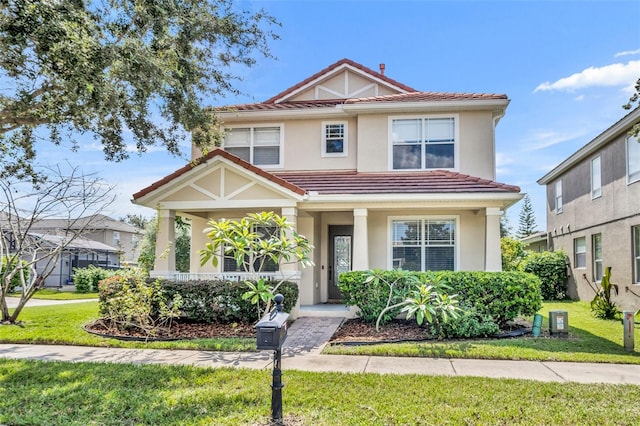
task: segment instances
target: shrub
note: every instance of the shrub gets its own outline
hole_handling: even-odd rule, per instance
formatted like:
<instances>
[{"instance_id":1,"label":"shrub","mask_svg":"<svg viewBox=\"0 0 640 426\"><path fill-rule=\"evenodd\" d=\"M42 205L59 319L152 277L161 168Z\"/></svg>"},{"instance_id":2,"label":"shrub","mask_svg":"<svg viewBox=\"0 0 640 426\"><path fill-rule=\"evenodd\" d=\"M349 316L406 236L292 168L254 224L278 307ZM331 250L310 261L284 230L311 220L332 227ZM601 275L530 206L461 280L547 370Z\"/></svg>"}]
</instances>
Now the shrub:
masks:
<instances>
[{"instance_id":1,"label":"shrub","mask_svg":"<svg viewBox=\"0 0 640 426\"><path fill-rule=\"evenodd\" d=\"M521 272L481 272L447 271L429 272L409 272L418 276L421 282L428 282L445 289L451 294L456 294L460 305L475 307L479 315L484 317L491 316L498 326L521 315L532 315L540 309L542 304L539 278L532 274ZM363 320L373 324L387 304L389 290L386 284L365 283L366 271L353 271L340 274L339 285L346 304L359 307ZM383 271L386 282L397 281L392 295L394 303L398 303L408 298L413 288L408 280L396 280L400 271ZM391 319L400 313L400 308L389 313ZM405 270L401 274L408 274Z\"/></svg>"},{"instance_id":2,"label":"shrub","mask_svg":"<svg viewBox=\"0 0 640 426\"><path fill-rule=\"evenodd\" d=\"M520 270L521 264L528 254L523 243L512 238L505 237L500 240L501 249L502 269L504 271L515 271Z\"/></svg>"},{"instance_id":3,"label":"shrub","mask_svg":"<svg viewBox=\"0 0 640 426\"><path fill-rule=\"evenodd\" d=\"M18 259L14 257L11 261L6 257L2 257L1 261L3 265L0 265L0 285L4 285L4 277L15 269ZM16 288L22 286L22 282L18 273L17 273L11 278L8 289L8 293L15 292ZM25 274L24 278L26 283L28 283L30 275L30 270L26 261L22 260L23 270Z\"/></svg>"},{"instance_id":4,"label":"shrub","mask_svg":"<svg viewBox=\"0 0 640 426\"><path fill-rule=\"evenodd\" d=\"M463 313L456 318L451 318L447 321L442 321L438 318L431 325L429 334L433 337L440 338L463 338L486 337L493 335L499 332L499 327L492 316L479 313L477 309L473 307L465 307L461 307Z\"/></svg>"},{"instance_id":5,"label":"shrub","mask_svg":"<svg viewBox=\"0 0 640 426\"><path fill-rule=\"evenodd\" d=\"M562 300L567 298L567 257L565 252L561 251L550 252L546 251L538 253L531 253L522 261L522 270L533 274L539 277L541 281L541 289L543 300Z\"/></svg>"},{"instance_id":6,"label":"shrub","mask_svg":"<svg viewBox=\"0 0 640 426\"><path fill-rule=\"evenodd\" d=\"M101 280L114 276L116 273L120 273L120 271L109 270L97 267L93 265L90 265L85 268L74 268L73 281L77 292L81 293L98 292L98 285Z\"/></svg>"},{"instance_id":7,"label":"shrub","mask_svg":"<svg viewBox=\"0 0 640 426\"><path fill-rule=\"evenodd\" d=\"M103 317L102 319L108 329L136 329L148 336L155 336L162 328L170 328L172 320L181 315L180 309L182 302L180 295L175 295L171 298L167 297L165 292L157 281L148 285L141 277L120 275L112 277L100 283L101 295L99 305L99 310Z\"/></svg>"},{"instance_id":8,"label":"shrub","mask_svg":"<svg viewBox=\"0 0 640 426\"><path fill-rule=\"evenodd\" d=\"M612 291L615 291L616 295L618 294L618 285L611 283L611 267L606 267L600 284L600 288L591 303L591 311L596 318L607 319L615 319L619 316L620 312L616 304L612 299Z\"/></svg>"},{"instance_id":9,"label":"shrub","mask_svg":"<svg viewBox=\"0 0 640 426\"><path fill-rule=\"evenodd\" d=\"M161 280L160 283L167 293L168 298L178 293L183 299L182 313L187 319L196 322L212 323L217 322L250 322L255 321L257 314L257 306L252 304L250 300L243 299L243 295L247 290L246 284L242 282L215 280L179 282L168 280ZM292 282L285 281L278 288L278 292L284 296L284 310L288 312L295 306L298 298L298 286ZM268 285L275 286L279 281L267 281Z\"/></svg>"}]
</instances>

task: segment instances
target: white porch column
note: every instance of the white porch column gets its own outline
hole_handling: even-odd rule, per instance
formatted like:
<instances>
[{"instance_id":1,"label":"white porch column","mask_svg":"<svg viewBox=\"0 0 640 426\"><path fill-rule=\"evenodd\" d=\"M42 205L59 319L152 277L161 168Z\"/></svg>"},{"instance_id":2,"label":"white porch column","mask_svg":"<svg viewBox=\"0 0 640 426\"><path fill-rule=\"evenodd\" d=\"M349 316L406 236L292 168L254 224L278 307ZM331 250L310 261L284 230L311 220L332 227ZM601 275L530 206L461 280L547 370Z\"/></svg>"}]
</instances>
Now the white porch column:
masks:
<instances>
[{"instance_id":1,"label":"white porch column","mask_svg":"<svg viewBox=\"0 0 640 426\"><path fill-rule=\"evenodd\" d=\"M154 277L172 274L176 272L175 263L175 210L158 210L158 224L156 240L156 255L154 269L150 275Z\"/></svg>"},{"instance_id":2,"label":"white porch column","mask_svg":"<svg viewBox=\"0 0 640 426\"><path fill-rule=\"evenodd\" d=\"M358 208L353 211L354 216L353 245L353 249L352 270L369 270L368 227L367 219L368 217L368 210L365 208Z\"/></svg>"},{"instance_id":3,"label":"white porch column","mask_svg":"<svg viewBox=\"0 0 640 426\"><path fill-rule=\"evenodd\" d=\"M297 230L297 217L298 213L297 208L293 207L283 207L281 213L282 217L286 218L287 222L291 223L293 230ZM292 273L297 273L299 270L299 266L297 262L281 264L280 271L286 276ZM293 233L289 233L286 238L293 238Z\"/></svg>"},{"instance_id":4,"label":"white porch column","mask_svg":"<svg viewBox=\"0 0 640 426\"><path fill-rule=\"evenodd\" d=\"M502 271L500 239L500 222L501 212L500 208L492 207L486 207L486 224L485 229L486 233L485 238L485 271Z\"/></svg>"}]
</instances>

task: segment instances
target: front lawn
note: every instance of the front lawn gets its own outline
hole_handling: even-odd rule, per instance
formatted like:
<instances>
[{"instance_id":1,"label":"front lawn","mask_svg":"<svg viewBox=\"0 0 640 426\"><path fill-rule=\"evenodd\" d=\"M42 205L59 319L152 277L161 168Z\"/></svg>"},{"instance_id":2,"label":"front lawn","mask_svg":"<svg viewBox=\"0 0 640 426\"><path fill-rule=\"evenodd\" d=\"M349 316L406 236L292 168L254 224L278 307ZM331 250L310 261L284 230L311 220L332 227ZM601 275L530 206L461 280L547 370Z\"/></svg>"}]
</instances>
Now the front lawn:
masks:
<instances>
[{"instance_id":1,"label":"front lawn","mask_svg":"<svg viewBox=\"0 0 640 426\"><path fill-rule=\"evenodd\" d=\"M144 348L163 349L184 349L230 351L255 351L255 339L239 338L201 339L164 342L129 342L113 339L109 339L90 334L83 330L82 326L98 318L98 301L91 302L35 307L25 307L19 316L19 320L24 322L20 325L0 325L0 343L55 344L108 347Z\"/></svg>"},{"instance_id":2,"label":"front lawn","mask_svg":"<svg viewBox=\"0 0 640 426\"><path fill-rule=\"evenodd\" d=\"M324 373L284 371L283 414L288 425L507 425L636 425L640 416L637 403L638 386L566 383L548 383L508 379L430 376ZM0 360L0 424L25 425L268 425L271 399L271 372L240 369L216 369L176 366L103 364Z\"/></svg>"},{"instance_id":3,"label":"front lawn","mask_svg":"<svg viewBox=\"0 0 640 426\"><path fill-rule=\"evenodd\" d=\"M358 346L339 345L326 347L324 352L334 354L347 354L388 356L464 358L530 360L587 362L620 363L640 364L640 355L638 351L631 353L623 349L623 330L621 322L597 319L592 316L588 302L545 302L540 312L543 316L543 329L548 328L548 312L554 310L563 310L568 312L570 338L531 337L504 339L487 339L413 343L401 343ZM635 335L636 347L640 347L640 329L636 326Z\"/></svg>"}]
</instances>

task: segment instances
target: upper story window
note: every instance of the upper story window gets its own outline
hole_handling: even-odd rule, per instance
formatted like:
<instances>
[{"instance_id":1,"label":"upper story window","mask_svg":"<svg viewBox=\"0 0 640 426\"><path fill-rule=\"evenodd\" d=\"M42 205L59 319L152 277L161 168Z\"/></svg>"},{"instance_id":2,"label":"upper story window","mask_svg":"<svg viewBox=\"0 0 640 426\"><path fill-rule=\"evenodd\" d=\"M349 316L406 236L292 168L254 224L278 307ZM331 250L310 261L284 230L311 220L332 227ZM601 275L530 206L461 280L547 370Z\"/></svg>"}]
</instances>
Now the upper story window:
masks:
<instances>
[{"instance_id":1,"label":"upper story window","mask_svg":"<svg viewBox=\"0 0 640 426\"><path fill-rule=\"evenodd\" d=\"M277 167L282 165L282 131L281 126L269 126L261 127L255 126L253 127L241 127L229 129L225 137L224 144L224 149L228 152L235 155L252 164L259 166L272 166Z\"/></svg>"},{"instance_id":2,"label":"upper story window","mask_svg":"<svg viewBox=\"0 0 640 426\"><path fill-rule=\"evenodd\" d=\"M562 181L558 180L555 185L555 208L556 214L558 214L562 213L563 209L562 187Z\"/></svg>"},{"instance_id":3,"label":"upper story window","mask_svg":"<svg viewBox=\"0 0 640 426\"><path fill-rule=\"evenodd\" d=\"M134 249L137 248L139 242L139 238L137 234L133 234L132 237L132 246Z\"/></svg>"},{"instance_id":4,"label":"upper story window","mask_svg":"<svg viewBox=\"0 0 640 426\"><path fill-rule=\"evenodd\" d=\"M120 232L118 231L113 231L113 246L118 247L120 243Z\"/></svg>"},{"instance_id":5,"label":"upper story window","mask_svg":"<svg viewBox=\"0 0 640 426\"><path fill-rule=\"evenodd\" d=\"M627 139L627 183L632 183L640 180L640 139L630 136Z\"/></svg>"},{"instance_id":6,"label":"upper story window","mask_svg":"<svg viewBox=\"0 0 640 426\"><path fill-rule=\"evenodd\" d=\"M328 157L342 157L348 155L347 149L348 145L347 136L347 122L322 122L322 155Z\"/></svg>"},{"instance_id":7,"label":"upper story window","mask_svg":"<svg viewBox=\"0 0 640 426\"><path fill-rule=\"evenodd\" d=\"M392 169L397 170L450 169L455 168L456 162L455 158L457 133L455 117L440 117L428 118L397 118L391 120L392 165Z\"/></svg>"},{"instance_id":8,"label":"upper story window","mask_svg":"<svg viewBox=\"0 0 640 426\"><path fill-rule=\"evenodd\" d=\"M592 199L598 198L602 195L601 178L601 158L602 157L598 156L591 161L591 195Z\"/></svg>"}]
</instances>

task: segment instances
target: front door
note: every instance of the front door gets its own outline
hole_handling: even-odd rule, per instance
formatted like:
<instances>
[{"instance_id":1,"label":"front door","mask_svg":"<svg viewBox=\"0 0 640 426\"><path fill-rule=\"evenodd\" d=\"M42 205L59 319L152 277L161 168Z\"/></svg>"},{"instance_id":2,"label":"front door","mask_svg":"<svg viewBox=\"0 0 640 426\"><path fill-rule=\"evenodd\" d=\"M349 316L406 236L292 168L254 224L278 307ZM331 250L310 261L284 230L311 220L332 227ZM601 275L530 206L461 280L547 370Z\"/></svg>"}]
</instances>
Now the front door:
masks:
<instances>
[{"instance_id":1,"label":"front door","mask_svg":"<svg viewBox=\"0 0 640 426\"><path fill-rule=\"evenodd\" d=\"M329 225L329 238L328 291L328 297L330 301L338 301L343 298L338 287L338 277L340 273L350 271L352 267L352 249L353 225Z\"/></svg>"}]
</instances>

